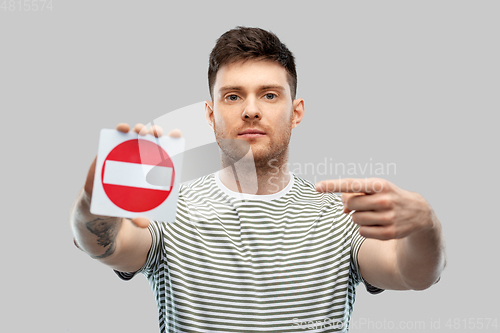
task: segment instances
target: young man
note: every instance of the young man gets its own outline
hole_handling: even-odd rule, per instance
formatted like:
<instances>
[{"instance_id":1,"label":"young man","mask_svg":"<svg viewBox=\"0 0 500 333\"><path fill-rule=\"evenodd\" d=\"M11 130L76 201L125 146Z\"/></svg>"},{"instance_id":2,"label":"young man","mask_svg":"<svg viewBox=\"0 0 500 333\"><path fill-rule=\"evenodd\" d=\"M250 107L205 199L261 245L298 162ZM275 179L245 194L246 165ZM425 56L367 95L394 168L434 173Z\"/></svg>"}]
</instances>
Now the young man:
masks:
<instances>
[{"instance_id":1,"label":"young man","mask_svg":"<svg viewBox=\"0 0 500 333\"><path fill-rule=\"evenodd\" d=\"M210 56L209 87L212 100L205 103L206 118L221 149L221 171L200 178L180 188L175 224L138 218L132 220L91 215L89 209L95 164L90 169L84 189L75 203L71 218L77 247L113 268L124 281L141 272L148 278L157 300L161 332L237 332L256 331L299 332L307 328L317 331L347 331L357 285L363 282L371 294L385 290L425 289L436 283L445 264L441 225L428 203L419 194L405 191L382 179L354 179L325 181L315 185L290 173L288 169L288 146L292 130L301 122L304 114L304 100L295 97L297 80L293 55L275 35L262 29L238 27L221 35ZM161 135L155 127L147 130L140 124L133 129L139 133ZM117 129L124 132L129 130L128 125L120 124ZM331 192L345 192L341 199ZM172 131L170 136L179 136L179 131Z\"/></svg>"}]
</instances>

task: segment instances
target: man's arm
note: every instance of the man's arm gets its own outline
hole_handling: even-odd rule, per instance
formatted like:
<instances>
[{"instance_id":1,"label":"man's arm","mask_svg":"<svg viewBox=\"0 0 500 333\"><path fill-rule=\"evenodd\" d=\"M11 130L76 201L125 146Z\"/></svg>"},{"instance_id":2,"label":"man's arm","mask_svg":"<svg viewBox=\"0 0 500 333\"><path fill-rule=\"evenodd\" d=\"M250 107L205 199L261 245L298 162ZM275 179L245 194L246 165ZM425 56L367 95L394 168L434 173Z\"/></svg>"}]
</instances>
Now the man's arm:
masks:
<instances>
[{"instance_id":1,"label":"man's arm","mask_svg":"<svg viewBox=\"0 0 500 333\"><path fill-rule=\"evenodd\" d=\"M71 211L70 220L73 232L75 245L92 257L121 272L134 272L140 269L145 264L152 242L152 236L148 229L149 219L139 217L130 220L124 218L100 216L90 214L90 206L95 172L96 158L89 169L85 185L75 202ZM158 137L162 135L162 129L153 125L148 131L143 124L137 124L133 130L140 135L152 134ZM129 124L119 124L116 129L126 134L129 130ZM173 130L168 135L174 137L181 137L180 130Z\"/></svg>"},{"instance_id":2,"label":"man's arm","mask_svg":"<svg viewBox=\"0 0 500 333\"><path fill-rule=\"evenodd\" d=\"M83 190L82 190L73 207L70 218L74 236L75 245L95 259L119 271L126 272L134 272L140 269L146 261L148 252L151 246L152 238L146 223L146 228L136 226L129 219L93 215L90 212L90 196Z\"/></svg>"},{"instance_id":3,"label":"man's arm","mask_svg":"<svg viewBox=\"0 0 500 333\"><path fill-rule=\"evenodd\" d=\"M367 238L362 244L358 253L358 262L361 275L366 282L382 289L405 290L411 289L422 290L431 286L439 280L440 275L446 264L445 255L445 249L440 222L426 200L417 193L406 191L383 179L346 179L322 182L317 185L318 191L327 192L343 192L344 212L348 213L353 211L352 216L352 221L360 226L359 231L360 235Z\"/></svg>"}]
</instances>

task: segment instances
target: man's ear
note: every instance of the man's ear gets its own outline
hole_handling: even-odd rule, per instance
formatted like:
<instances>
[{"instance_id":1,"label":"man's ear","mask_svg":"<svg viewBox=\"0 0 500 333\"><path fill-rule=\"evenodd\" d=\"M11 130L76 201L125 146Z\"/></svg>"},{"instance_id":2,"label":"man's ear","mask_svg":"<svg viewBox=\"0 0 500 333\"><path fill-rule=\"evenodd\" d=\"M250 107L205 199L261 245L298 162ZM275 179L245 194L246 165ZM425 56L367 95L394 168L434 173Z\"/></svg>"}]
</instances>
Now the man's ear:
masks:
<instances>
[{"instance_id":1,"label":"man's ear","mask_svg":"<svg viewBox=\"0 0 500 333\"><path fill-rule=\"evenodd\" d=\"M304 107L304 100L302 99L295 99L293 102L293 110L292 125L292 129L296 127L301 121L304 115L305 110Z\"/></svg>"},{"instance_id":2,"label":"man's ear","mask_svg":"<svg viewBox=\"0 0 500 333\"><path fill-rule=\"evenodd\" d=\"M205 100L205 116L206 120L210 127L214 128L214 121L213 106L213 102L211 102L207 100L206 102Z\"/></svg>"}]
</instances>

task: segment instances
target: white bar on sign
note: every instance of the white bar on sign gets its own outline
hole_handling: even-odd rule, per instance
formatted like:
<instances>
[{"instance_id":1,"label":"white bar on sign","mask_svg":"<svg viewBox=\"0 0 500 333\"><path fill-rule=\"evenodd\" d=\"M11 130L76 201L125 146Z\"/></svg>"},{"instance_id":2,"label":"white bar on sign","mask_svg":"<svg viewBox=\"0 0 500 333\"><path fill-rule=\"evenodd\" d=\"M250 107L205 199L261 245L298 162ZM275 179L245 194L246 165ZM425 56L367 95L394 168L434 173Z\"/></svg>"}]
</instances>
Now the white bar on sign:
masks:
<instances>
[{"instance_id":1,"label":"white bar on sign","mask_svg":"<svg viewBox=\"0 0 500 333\"><path fill-rule=\"evenodd\" d=\"M109 160L105 162L103 182L105 184L119 185L126 186L150 189L165 190L170 190L172 174L172 168L168 167L122 162ZM148 176L148 173L154 168L156 169Z\"/></svg>"}]
</instances>

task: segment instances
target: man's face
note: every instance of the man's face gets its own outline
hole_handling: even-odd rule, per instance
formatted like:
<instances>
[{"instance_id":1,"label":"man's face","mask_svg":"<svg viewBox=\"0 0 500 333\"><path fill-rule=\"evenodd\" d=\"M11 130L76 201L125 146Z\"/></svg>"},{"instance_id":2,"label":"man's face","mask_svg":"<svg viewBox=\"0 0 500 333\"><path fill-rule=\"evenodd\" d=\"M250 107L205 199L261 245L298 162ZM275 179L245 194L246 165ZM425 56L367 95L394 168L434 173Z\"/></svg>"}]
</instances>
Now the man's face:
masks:
<instances>
[{"instance_id":1,"label":"man's face","mask_svg":"<svg viewBox=\"0 0 500 333\"><path fill-rule=\"evenodd\" d=\"M234 140L245 140L250 146L256 166L263 165L272 159L288 158L288 146L292 130L302 119L304 112L304 103L302 99L291 100L291 94L286 70L276 62L249 60L222 66L219 70L216 77L213 94L214 98L213 102L207 101L205 108L207 121L214 129L216 139L222 151L223 161L234 162L242 157L240 153L234 151Z\"/></svg>"}]
</instances>

